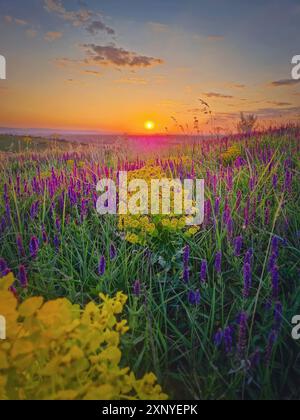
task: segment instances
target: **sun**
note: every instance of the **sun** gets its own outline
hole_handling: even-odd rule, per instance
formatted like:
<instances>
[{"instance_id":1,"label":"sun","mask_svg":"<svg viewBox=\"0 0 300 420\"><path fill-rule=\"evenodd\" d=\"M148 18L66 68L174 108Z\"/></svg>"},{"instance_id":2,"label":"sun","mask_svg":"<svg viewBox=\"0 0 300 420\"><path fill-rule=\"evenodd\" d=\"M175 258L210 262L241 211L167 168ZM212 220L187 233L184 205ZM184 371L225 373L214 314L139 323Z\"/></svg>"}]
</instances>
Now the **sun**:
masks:
<instances>
[{"instance_id":1,"label":"sun","mask_svg":"<svg viewBox=\"0 0 300 420\"><path fill-rule=\"evenodd\" d=\"M155 125L155 123L153 121L149 120L145 122L144 126L146 130L151 131L154 129Z\"/></svg>"}]
</instances>

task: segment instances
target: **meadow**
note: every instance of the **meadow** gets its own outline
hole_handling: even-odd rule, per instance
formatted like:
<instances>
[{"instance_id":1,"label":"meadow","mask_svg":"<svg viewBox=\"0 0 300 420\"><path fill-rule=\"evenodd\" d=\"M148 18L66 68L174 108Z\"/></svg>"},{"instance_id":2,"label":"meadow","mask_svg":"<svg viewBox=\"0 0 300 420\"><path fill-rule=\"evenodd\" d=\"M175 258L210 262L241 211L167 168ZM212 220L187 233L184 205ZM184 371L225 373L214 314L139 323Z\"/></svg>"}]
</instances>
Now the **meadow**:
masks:
<instances>
[{"instance_id":1,"label":"meadow","mask_svg":"<svg viewBox=\"0 0 300 420\"><path fill-rule=\"evenodd\" d=\"M163 148L147 147L147 138L141 154L119 142L115 148L79 144L63 148L50 144L40 149L30 144L24 148L4 149L0 156L0 274L10 288L9 292L2 286L3 297L13 294L20 304L33 297L42 297L46 302L65 297L80 312L90 309L89 316L92 321L91 302L99 306L101 300L119 296L113 305L104 300L108 306L100 310L120 315L121 309L128 324L109 320L104 330L115 328L113 338L104 339L120 351L114 361L105 359L105 372L114 363L122 368L128 365L138 379L146 375L148 386L137 381L118 396L124 399L134 388L140 398L165 398L158 387L152 392L156 380L170 399L299 399L300 342L291 338L293 316L300 313L300 189L298 184L300 167L300 129L294 125L250 134L189 141ZM99 216L95 208L97 199L96 184L100 178L109 177L116 180L120 170L147 178L161 173L170 178L205 179L205 222L200 228L185 227L180 218L173 216L140 216L123 218L111 215ZM15 352L0 343L0 398L28 398L33 384L45 385L47 374L40 367L45 354L34 362L29 357L33 350ZM43 398L80 398L83 394L74 390L88 367L78 367L76 375L66 385L59 381L43 394ZM76 360L83 357L85 341L71 335L70 328L61 331L61 337L68 337L81 355L51 365L51 372L64 376L61 366L71 369ZM18 321L28 332L38 325L41 302L35 307L31 300L30 310L20 307L19 314L14 313L13 326ZM116 387L117 382L105 374L103 364L89 380L98 384L100 376ZM63 304L48 314L53 317L64 323L63 314L72 313ZM16 380L17 369L30 371L32 382L28 385L25 378ZM102 380L102 397L117 398ZM58 354L54 348L47 354L49 364ZM89 354L88 365L98 355L96 347ZM0 294L0 314L5 314L5 306ZM18 339L8 328L8 338L14 342ZM28 345L28 336L23 331L22 345ZM50 339L45 332L41 340ZM64 350L64 356L69 355L69 348ZM38 363L34 372L31 365Z\"/></svg>"}]
</instances>

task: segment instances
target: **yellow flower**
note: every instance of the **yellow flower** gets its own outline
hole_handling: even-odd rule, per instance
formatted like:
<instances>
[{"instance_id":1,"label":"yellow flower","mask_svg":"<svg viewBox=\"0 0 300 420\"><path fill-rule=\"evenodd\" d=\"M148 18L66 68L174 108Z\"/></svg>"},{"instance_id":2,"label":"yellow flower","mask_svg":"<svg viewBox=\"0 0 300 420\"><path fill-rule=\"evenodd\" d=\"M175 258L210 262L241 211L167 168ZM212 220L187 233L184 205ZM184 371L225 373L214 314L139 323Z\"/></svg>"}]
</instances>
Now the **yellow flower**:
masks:
<instances>
[{"instance_id":1,"label":"yellow flower","mask_svg":"<svg viewBox=\"0 0 300 420\"><path fill-rule=\"evenodd\" d=\"M9 275L0 280L0 312L9 318L9 329L14 332L8 334L8 340L0 342L0 400L10 399L17 400L47 399L51 400L96 399L100 400L141 399L166 399L165 395L157 384L155 376L151 373L138 381L130 369L121 367L122 354L120 348L121 338L128 330L127 321L119 319L128 297L119 291L113 298L100 294L101 304L91 302L82 310L64 298L42 304L44 299L37 297L31 298L18 305L16 298L7 289L14 281L13 275Z\"/></svg>"}]
</instances>

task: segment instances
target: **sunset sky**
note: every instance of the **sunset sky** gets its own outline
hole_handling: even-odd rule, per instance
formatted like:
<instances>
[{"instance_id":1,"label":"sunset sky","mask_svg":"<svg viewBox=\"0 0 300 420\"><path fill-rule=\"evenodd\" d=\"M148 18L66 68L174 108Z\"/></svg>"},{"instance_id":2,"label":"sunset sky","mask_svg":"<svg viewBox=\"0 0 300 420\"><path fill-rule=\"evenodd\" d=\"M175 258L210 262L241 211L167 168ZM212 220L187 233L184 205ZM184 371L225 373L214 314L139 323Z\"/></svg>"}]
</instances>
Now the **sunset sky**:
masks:
<instances>
[{"instance_id":1,"label":"sunset sky","mask_svg":"<svg viewBox=\"0 0 300 420\"><path fill-rule=\"evenodd\" d=\"M199 98L209 103L213 112L215 127L221 127L225 130L233 130L240 111L256 113L262 122L296 120L300 115L300 83L291 79L291 57L300 54L300 0L218 0L0 0L0 53L7 59L7 80L0 80L0 127L43 128L113 132L143 133L145 121L154 121L156 132L176 132L177 128L171 117L175 117L180 124L192 123L195 115L199 118L202 132L208 132L212 123L204 113Z\"/></svg>"}]
</instances>

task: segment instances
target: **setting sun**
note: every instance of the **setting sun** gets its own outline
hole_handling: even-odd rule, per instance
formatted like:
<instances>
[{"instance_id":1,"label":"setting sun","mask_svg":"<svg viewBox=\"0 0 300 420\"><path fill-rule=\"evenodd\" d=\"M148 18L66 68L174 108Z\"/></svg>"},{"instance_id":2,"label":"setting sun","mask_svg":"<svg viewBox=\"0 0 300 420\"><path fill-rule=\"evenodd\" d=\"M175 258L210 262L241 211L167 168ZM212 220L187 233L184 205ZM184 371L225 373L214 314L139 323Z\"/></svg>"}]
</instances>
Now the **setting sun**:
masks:
<instances>
[{"instance_id":1,"label":"setting sun","mask_svg":"<svg viewBox=\"0 0 300 420\"><path fill-rule=\"evenodd\" d=\"M154 129L155 125L153 121L146 121L144 125L145 129L150 131Z\"/></svg>"}]
</instances>

